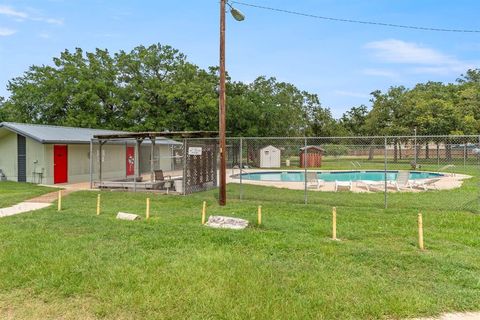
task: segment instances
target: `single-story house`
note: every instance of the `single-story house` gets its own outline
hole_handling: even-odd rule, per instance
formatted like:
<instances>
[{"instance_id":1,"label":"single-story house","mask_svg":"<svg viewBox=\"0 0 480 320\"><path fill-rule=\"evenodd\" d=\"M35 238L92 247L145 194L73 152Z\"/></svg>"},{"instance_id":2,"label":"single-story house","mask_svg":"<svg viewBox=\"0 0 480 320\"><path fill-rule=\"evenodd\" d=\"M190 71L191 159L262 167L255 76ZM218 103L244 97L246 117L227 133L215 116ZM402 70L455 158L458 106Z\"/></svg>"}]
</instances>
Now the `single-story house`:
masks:
<instances>
[{"instance_id":1,"label":"single-story house","mask_svg":"<svg viewBox=\"0 0 480 320\"><path fill-rule=\"evenodd\" d=\"M53 184L86 182L90 180L90 144L94 136L98 135L119 134L124 132L118 131L95 129L3 122L0 126L0 169L7 180L47 184ZM106 144L102 146L101 155L98 148L94 148L94 165L98 167L98 162L102 161L102 172L104 179L126 177L133 174L135 143L126 141ZM156 169L172 170L174 155L174 146L178 147L182 143L169 139L157 138L155 144ZM145 141L140 148L139 163L140 173L149 172L151 163L149 142Z\"/></svg>"}]
</instances>

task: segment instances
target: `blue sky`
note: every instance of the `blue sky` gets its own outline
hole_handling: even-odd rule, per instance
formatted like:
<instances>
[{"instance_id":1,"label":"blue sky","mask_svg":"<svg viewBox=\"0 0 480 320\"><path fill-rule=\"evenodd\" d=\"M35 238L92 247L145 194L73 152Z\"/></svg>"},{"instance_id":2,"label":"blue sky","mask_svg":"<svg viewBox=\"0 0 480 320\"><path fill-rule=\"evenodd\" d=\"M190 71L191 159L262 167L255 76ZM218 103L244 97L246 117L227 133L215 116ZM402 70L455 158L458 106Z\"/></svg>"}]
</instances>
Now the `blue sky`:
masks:
<instances>
[{"instance_id":1,"label":"blue sky","mask_svg":"<svg viewBox=\"0 0 480 320\"><path fill-rule=\"evenodd\" d=\"M278 80L292 82L300 88L318 94L323 105L332 109L333 114L338 117L349 108L363 103L369 105L369 92L378 89L384 90L393 85L412 86L416 83L430 80L452 82L469 68L480 67L480 33L451 33L429 32L325 21L235 5L248 17L240 24L229 17L227 23L227 69L234 80L251 81L260 75L275 76ZM20 75L31 65L51 64L52 58L65 49L82 48L89 51L98 48L106 48L113 52L121 49L129 50L137 45L157 43L169 44L185 53L190 61L202 67L218 64L218 0L149 1L143 0L0 0L0 95L9 96L5 87L9 79ZM479 29L480 0L297 0L243 0L248 3L332 17L447 28Z\"/></svg>"}]
</instances>

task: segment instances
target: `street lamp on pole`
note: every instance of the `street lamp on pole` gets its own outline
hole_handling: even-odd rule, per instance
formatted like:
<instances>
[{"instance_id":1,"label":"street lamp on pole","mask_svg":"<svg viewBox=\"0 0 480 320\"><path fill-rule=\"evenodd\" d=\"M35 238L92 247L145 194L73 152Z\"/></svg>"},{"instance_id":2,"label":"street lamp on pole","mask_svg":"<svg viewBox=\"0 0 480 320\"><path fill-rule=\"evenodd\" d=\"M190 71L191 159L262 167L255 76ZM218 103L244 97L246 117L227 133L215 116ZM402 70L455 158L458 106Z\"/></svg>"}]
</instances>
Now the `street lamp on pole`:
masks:
<instances>
[{"instance_id":1,"label":"street lamp on pole","mask_svg":"<svg viewBox=\"0 0 480 320\"><path fill-rule=\"evenodd\" d=\"M219 141L220 163L220 179L219 204L222 206L226 205L226 78L225 55L225 33L226 19L225 15L226 11L226 5L230 6L230 11L234 19L238 21L242 21L246 18L240 11L232 7L228 2L228 0L221 0L220 3L220 75L219 98Z\"/></svg>"}]
</instances>

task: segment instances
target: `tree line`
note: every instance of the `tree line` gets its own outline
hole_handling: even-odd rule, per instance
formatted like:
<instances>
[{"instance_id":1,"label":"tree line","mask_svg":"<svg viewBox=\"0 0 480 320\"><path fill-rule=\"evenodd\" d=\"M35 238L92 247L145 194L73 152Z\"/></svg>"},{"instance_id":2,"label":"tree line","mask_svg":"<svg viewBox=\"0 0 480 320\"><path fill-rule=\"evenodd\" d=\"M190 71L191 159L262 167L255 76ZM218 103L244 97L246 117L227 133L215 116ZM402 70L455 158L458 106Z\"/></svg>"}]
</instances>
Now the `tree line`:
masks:
<instances>
[{"instance_id":1,"label":"tree line","mask_svg":"<svg viewBox=\"0 0 480 320\"><path fill-rule=\"evenodd\" d=\"M0 121L8 121L133 131L155 131L218 130L218 67L203 69L188 61L184 54L168 45L155 44L147 47L139 46L128 52L122 50L113 54L106 50L97 49L93 52L85 52L79 48L72 52L66 50L53 60L53 65L31 66L24 74L9 81L7 87L10 95L7 99L0 97ZM418 134L429 135L458 134L480 134L480 69L469 70L454 83L427 82L410 89L400 86L389 88L386 92L376 91L371 93L371 109L364 105L353 107L339 119L334 118L329 108L323 107L317 95L300 89L292 84L261 76L250 83L234 81L227 76L227 128L230 136L304 136L410 135L416 127Z\"/></svg>"}]
</instances>

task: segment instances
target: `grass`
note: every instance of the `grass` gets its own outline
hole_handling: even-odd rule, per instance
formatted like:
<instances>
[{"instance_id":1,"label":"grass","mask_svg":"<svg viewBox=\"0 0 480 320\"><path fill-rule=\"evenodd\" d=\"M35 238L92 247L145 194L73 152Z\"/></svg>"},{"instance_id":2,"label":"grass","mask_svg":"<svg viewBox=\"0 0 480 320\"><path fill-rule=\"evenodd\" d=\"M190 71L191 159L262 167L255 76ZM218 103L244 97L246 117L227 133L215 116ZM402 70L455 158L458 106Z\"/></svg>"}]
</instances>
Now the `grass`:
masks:
<instances>
[{"instance_id":1,"label":"grass","mask_svg":"<svg viewBox=\"0 0 480 320\"><path fill-rule=\"evenodd\" d=\"M57 213L55 206L38 212L0 219L0 317L28 319L48 318L91 319L396 319L437 314L446 311L478 310L480 305L480 216L466 210L438 210L434 205L424 210L426 252L417 250L416 208L414 204L396 207L395 202L435 203L472 193L473 182L468 182L458 191L430 192L394 201L388 211L367 203L377 201L380 194L316 193L318 200L306 205L289 201L299 195L295 191L243 185L247 200L230 199L227 208L216 205L216 191L200 193L185 197L151 195L152 217L149 221L128 222L115 220L115 212L122 211L144 214L146 194L102 192L102 215L95 216L96 192L78 192L64 198L64 211ZM200 225L201 202L208 201L208 214L219 214L245 218L253 223L245 231L213 230ZM330 241L332 204L338 206L338 242ZM256 208L260 203L263 208L263 225L256 226ZM228 185L229 194L239 194L239 185Z\"/></svg>"},{"instance_id":2,"label":"grass","mask_svg":"<svg viewBox=\"0 0 480 320\"><path fill-rule=\"evenodd\" d=\"M7 181L2 181L0 184L0 208L4 208L35 197L57 190L58 189L48 187L38 186L33 184L27 183L19 183Z\"/></svg>"}]
</instances>

